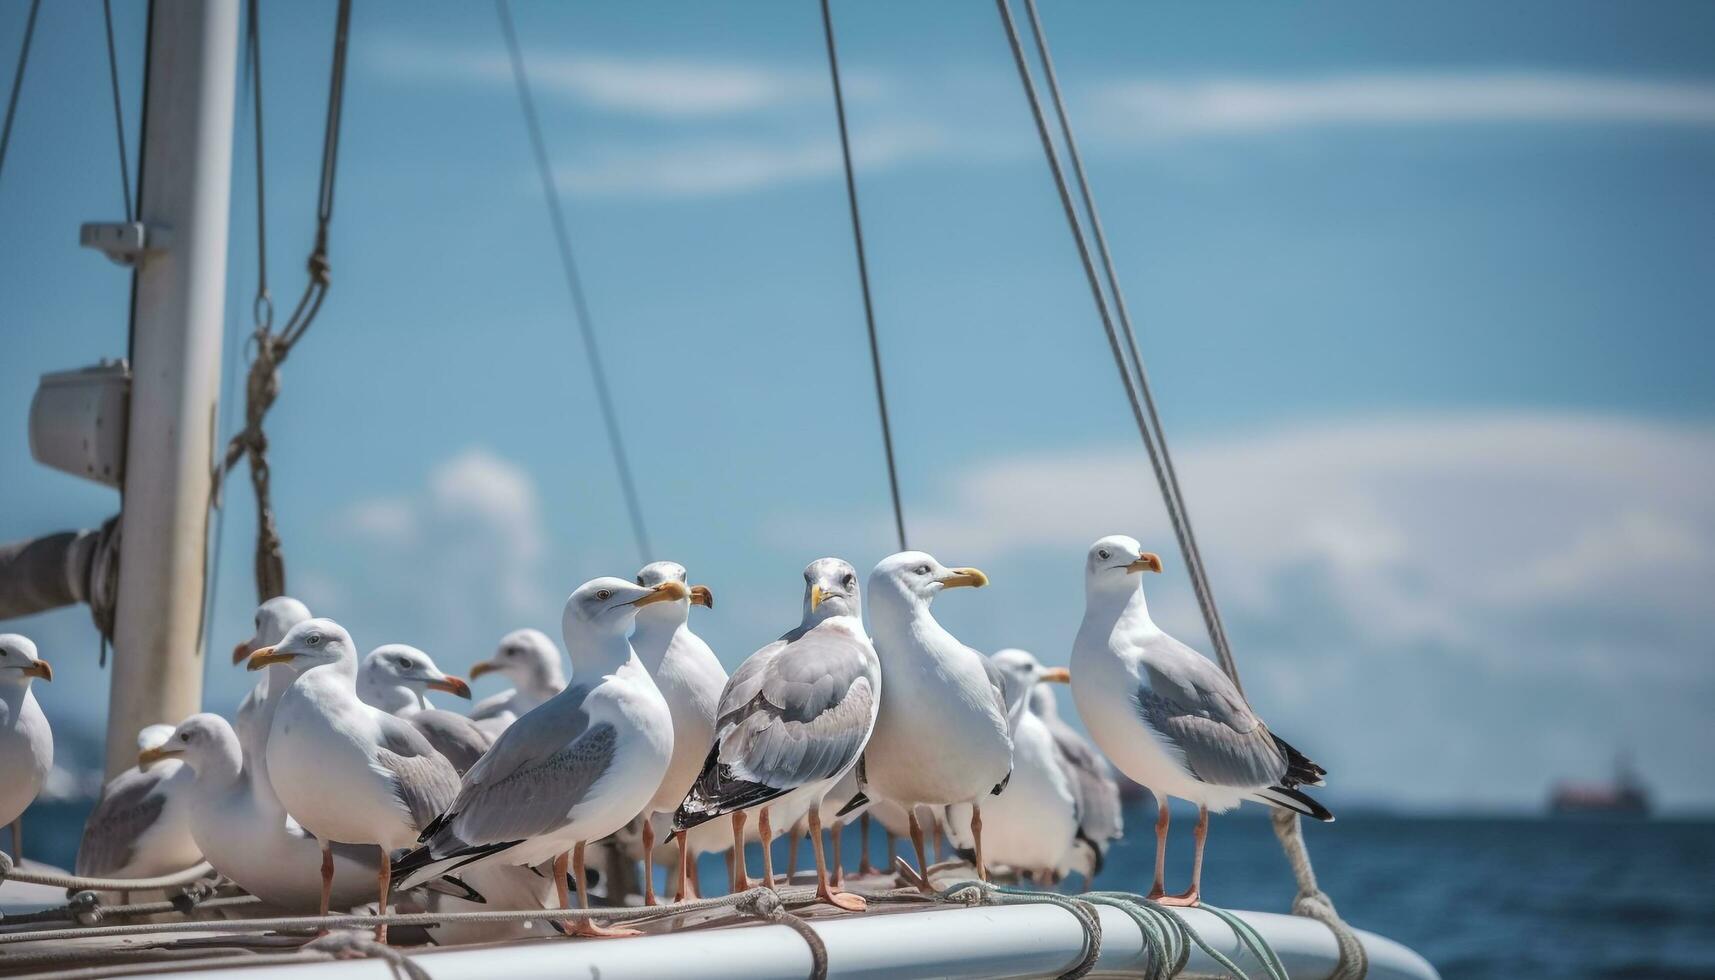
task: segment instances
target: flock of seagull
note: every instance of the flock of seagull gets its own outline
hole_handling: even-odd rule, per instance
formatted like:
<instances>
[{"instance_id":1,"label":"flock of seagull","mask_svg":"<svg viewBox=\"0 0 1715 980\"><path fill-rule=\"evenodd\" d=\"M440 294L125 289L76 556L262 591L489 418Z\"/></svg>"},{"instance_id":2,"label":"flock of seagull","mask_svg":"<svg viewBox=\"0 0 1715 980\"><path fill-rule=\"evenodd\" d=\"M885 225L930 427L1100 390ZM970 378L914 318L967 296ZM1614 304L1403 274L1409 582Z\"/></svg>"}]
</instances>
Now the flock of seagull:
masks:
<instances>
[{"instance_id":1,"label":"flock of seagull","mask_svg":"<svg viewBox=\"0 0 1715 980\"><path fill-rule=\"evenodd\" d=\"M1325 771L1271 732L1217 666L1152 623L1141 580L1163 566L1133 538L1115 534L1091 545L1085 565L1086 607L1068 667L1046 667L1022 649L979 654L938 624L931 605L946 590L987 585L986 575L912 550L882 559L863 584L848 561L824 557L805 568L801 622L747 658L731 675L688 623L692 606L713 607L713 594L674 562L652 562L632 578L593 578L566 599L561 626L573 673L566 679L554 641L537 630L515 630L470 675L503 674L514 686L460 714L431 704L430 692L470 699L470 686L414 647L389 643L360 658L349 631L288 596L265 601L233 661L262 674L230 723L209 712L140 733L139 765L110 781L86 827L77 872L125 879L178 870L201 858L242 888L283 910L347 909L421 887L442 903L528 908L588 908L585 847L640 823L646 902L656 904L652 862L674 842L676 901L697 895L696 854L726 851L733 891L753 887L742 844L761 842L763 885L775 885L770 844L781 833L813 843L818 901L856 912L864 898L841 890L840 826L864 811L912 841L917 863L898 862L904 881L932 894L924 826L940 827L985 881L992 861L1049 884L1074 871L1091 877L1123 825L1111 764L1157 796L1156 861L1151 899L1196 905L1209 815L1249 800L1329 821L1333 816L1299 787L1322 785ZM52 762L52 734L30 688L53 674L27 637L4 633L0 638L0 824L12 822L34 799ZM1163 886L1170 796L1198 805L1191 887L1170 897ZM1049 683L1068 684L1093 746L1060 717ZM560 931L590 937L634 934L575 916ZM833 876L823 852L823 825L833 826Z\"/></svg>"}]
</instances>

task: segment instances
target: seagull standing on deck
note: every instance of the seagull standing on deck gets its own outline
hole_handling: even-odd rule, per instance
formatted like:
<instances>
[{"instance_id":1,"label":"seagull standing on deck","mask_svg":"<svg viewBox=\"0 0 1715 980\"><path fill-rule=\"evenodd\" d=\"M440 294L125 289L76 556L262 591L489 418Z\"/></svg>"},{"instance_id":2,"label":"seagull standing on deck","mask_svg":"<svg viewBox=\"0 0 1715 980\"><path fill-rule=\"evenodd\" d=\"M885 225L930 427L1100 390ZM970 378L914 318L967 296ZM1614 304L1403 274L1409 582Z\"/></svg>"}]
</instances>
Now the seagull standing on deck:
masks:
<instances>
[{"instance_id":1,"label":"seagull standing on deck","mask_svg":"<svg viewBox=\"0 0 1715 980\"><path fill-rule=\"evenodd\" d=\"M989 660L960 642L935 620L929 603L946 588L986 586L988 578L976 568L950 569L923 552L902 552L881 560L869 577L871 619L886 692L866 758L866 777L880 795L906 808L921 877L917 887L932 894L922 831L914 805L971 804L971 828L978 876L987 881L982 839L981 800L1004 789L1011 772L1012 745L1001 677Z\"/></svg>"},{"instance_id":2,"label":"seagull standing on deck","mask_svg":"<svg viewBox=\"0 0 1715 980\"><path fill-rule=\"evenodd\" d=\"M745 811L758 808L765 877L772 888L771 818L776 810L785 815L780 824L790 827L801 813L807 813L817 867L818 899L846 910L862 911L866 902L859 896L833 891L828 880L821 839L820 802L859 761L876 723L882 679L877 655L862 626L859 587L855 569L844 560L823 557L806 568L804 606L800 625L749 657L732 676L720 698L715 744L675 818L675 831L681 833L722 816L732 814L735 858L734 891L746 876L742 847Z\"/></svg>"},{"instance_id":3,"label":"seagull standing on deck","mask_svg":"<svg viewBox=\"0 0 1715 980\"><path fill-rule=\"evenodd\" d=\"M713 607L712 591L705 585L690 586L687 599L652 604L638 612L631 644L668 704L674 727L673 752L665 777L642 815L645 903L654 906L653 853L656 837L690 789L714 740L717 703L729 676L708 645L688 627L691 606ZM696 853L725 850L733 844L724 822L715 822L678 839L679 871L676 901L682 901L691 893ZM686 568L672 561L657 561L645 566L637 575L638 586L653 587L667 581L687 582Z\"/></svg>"},{"instance_id":4,"label":"seagull standing on deck","mask_svg":"<svg viewBox=\"0 0 1715 980\"><path fill-rule=\"evenodd\" d=\"M513 688L477 702L469 715L482 729L496 736L521 716L552 698L566 687L559 648L548 635L537 629L522 628L503 636L491 658L473 665L468 675L472 682L489 673L502 674L513 682Z\"/></svg>"},{"instance_id":5,"label":"seagull standing on deck","mask_svg":"<svg viewBox=\"0 0 1715 980\"><path fill-rule=\"evenodd\" d=\"M20 633L0 634L0 826L12 824L35 799L52 767L53 739L49 725L31 689L32 680L52 681L53 672L48 662L39 658L35 644Z\"/></svg>"},{"instance_id":6,"label":"seagull standing on deck","mask_svg":"<svg viewBox=\"0 0 1715 980\"><path fill-rule=\"evenodd\" d=\"M1321 785L1325 771L1266 728L1228 677L1214 663L1161 630L1151 619L1138 573L1162 571L1161 560L1129 536L1117 535L1099 539L1089 550L1085 569L1086 611L1073 647L1071 662L1073 697L1094 741L1126 775L1153 791L1158 801L1156 870L1150 897L1171 905L1196 905L1200 899L1200 877L1210 809L1222 813L1246 799L1331 822L1332 813L1296 787ZM1184 894L1164 898L1163 870L1169 818L1168 796L1194 802L1199 809L1191 886Z\"/></svg>"},{"instance_id":7,"label":"seagull standing on deck","mask_svg":"<svg viewBox=\"0 0 1715 980\"><path fill-rule=\"evenodd\" d=\"M1002 675L1013 743L1012 776L1003 792L987 803L983 825L987 841L986 858L1019 872L1031 874L1039 885L1051 885L1078 832L1080 812L1077 785L1060 760L1052 733L1031 708L1030 695L1044 682L1066 683L1070 678L1064 668L1046 668L1025 650L1003 649L989 658ZM971 847L972 841L962 828L969 823L969 804L959 803L947 807L947 826L950 839L957 847Z\"/></svg>"},{"instance_id":8,"label":"seagull standing on deck","mask_svg":"<svg viewBox=\"0 0 1715 980\"><path fill-rule=\"evenodd\" d=\"M433 689L469 700L470 688L462 678L445 674L425 652L404 644L385 644L366 656L358 672L357 695L365 703L409 722L420 732L434 749L446 758L461 776L476 762L492 743L493 738L466 716L436 708L429 702L426 692Z\"/></svg>"},{"instance_id":9,"label":"seagull standing on deck","mask_svg":"<svg viewBox=\"0 0 1715 980\"><path fill-rule=\"evenodd\" d=\"M321 913L326 915L333 876L332 843L373 844L382 851L377 882L381 912L386 912L391 884L388 851L413 845L422 829L453 800L458 784L457 772L410 723L363 703L356 694L357 652L349 632L331 619L311 619L294 626L278 644L255 651L249 661L250 670L259 670L274 664L288 664L296 674L275 709L266 749L270 781L288 813L321 842L323 856ZM376 928L377 939L385 942L386 926Z\"/></svg>"},{"instance_id":10,"label":"seagull standing on deck","mask_svg":"<svg viewBox=\"0 0 1715 980\"><path fill-rule=\"evenodd\" d=\"M586 582L568 597L561 621L574 669L574 683L512 724L464 778L453 803L423 833L420 846L394 863L404 889L479 861L534 866L553 859L555 884L562 907L571 907L565 884L569 849L581 908L588 908L584 861L584 845L625 827L649 803L666 773L673 747L673 724L665 699L627 641L638 610L651 604L688 599L690 589L675 580L648 587L606 576ZM634 930L604 928L587 918L570 921L571 934L585 936L635 935Z\"/></svg>"}]
</instances>

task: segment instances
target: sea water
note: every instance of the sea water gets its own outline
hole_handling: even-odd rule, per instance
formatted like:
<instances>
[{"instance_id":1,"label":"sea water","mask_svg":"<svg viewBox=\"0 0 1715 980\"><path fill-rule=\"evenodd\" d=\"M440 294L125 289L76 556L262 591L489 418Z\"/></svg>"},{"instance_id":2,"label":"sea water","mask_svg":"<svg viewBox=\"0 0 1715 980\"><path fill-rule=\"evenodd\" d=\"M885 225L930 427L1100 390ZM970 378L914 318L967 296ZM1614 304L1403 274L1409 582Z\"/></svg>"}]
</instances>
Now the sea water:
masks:
<instances>
[{"instance_id":1,"label":"sea water","mask_svg":"<svg viewBox=\"0 0 1715 980\"><path fill-rule=\"evenodd\" d=\"M1617 819L1431 818L1352 813L1331 825L1308 825L1305 833L1321 884L1351 924L1405 943L1431 960L1446 978L1715 978L1715 821ZM1296 889L1265 814L1247 809L1213 820L1205 862L1204 897L1229 908L1286 911ZM25 814L26 854L62 867L71 867L88 804L40 804ZM1128 837L1113 848L1096 886L1136 892L1147 888L1153 867L1153 809L1127 808ZM1187 885L1192 847L1189 814L1176 814L1170 848L1168 888L1177 891ZM705 854L700 870L701 882L716 895L727 877L723 858ZM848 828L843 850L848 869L857 866L856 828ZM872 826L872 855L881 860L882 831ZM784 842L775 844L776 869L784 868ZM810 867L810 848L799 848L800 866ZM760 859L753 847L749 867L760 874Z\"/></svg>"}]
</instances>

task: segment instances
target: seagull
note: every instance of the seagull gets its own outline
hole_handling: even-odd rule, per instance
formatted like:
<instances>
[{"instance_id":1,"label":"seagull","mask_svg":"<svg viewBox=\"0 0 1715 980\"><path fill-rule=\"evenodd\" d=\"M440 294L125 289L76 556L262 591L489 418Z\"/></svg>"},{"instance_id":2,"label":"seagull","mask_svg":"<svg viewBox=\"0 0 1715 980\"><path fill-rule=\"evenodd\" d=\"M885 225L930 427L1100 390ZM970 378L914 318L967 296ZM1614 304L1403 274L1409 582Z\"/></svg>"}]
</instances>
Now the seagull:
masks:
<instances>
[{"instance_id":1,"label":"seagull","mask_svg":"<svg viewBox=\"0 0 1715 980\"><path fill-rule=\"evenodd\" d=\"M193 773L176 760L164 760L154 764L138 763L107 782L85 823L76 857L75 873L81 877L142 878L174 873L193 866L204 859L191 831ZM173 726L156 724L145 727L137 736L140 753L164 744L174 732Z\"/></svg>"},{"instance_id":2,"label":"seagull","mask_svg":"<svg viewBox=\"0 0 1715 980\"><path fill-rule=\"evenodd\" d=\"M551 638L540 630L525 628L513 631L502 638L493 656L472 666L469 677L472 682L487 673L501 673L513 681L514 688L477 702L469 716L491 735L497 735L519 717L550 699L566 687L559 649Z\"/></svg>"},{"instance_id":3,"label":"seagull","mask_svg":"<svg viewBox=\"0 0 1715 980\"><path fill-rule=\"evenodd\" d=\"M669 580L647 588L619 578L603 577L584 583L567 598L561 625L577 681L516 720L464 777L454 801L423 831L420 846L393 862L403 888L437 878L479 861L532 867L552 859L554 881L562 909L570 909L566 874L569 849L581 908L588 908L584 861L585 844L624 828L649 802L666 773L673 748L673 722L664 698L627 641L638 610L651 604L684 600L690 593L683 583ZM636 934L635 930L605 928L585 918L568 923L571 934L592 937Z\"/></svg>"},{"instance_id":4,"label":"seagull","mask_svg":"<svg viewBox=\"0 0 1715 980\"><path fill-rule=\"evenodd\" d=\"M378 647L366 656L359 669L357 681L357 695L364 703L407 721L419 731L434 749L446 758L461 776L475 763L493 742L493 736L481 730L469 717L433 707L426 695L427 690L442 691L469 700L470 688L463 679L443 673L428 655L417 648L402 644L388 644Z\"/></svg>"},{"instance_id":5,"label":"seagull","mask_svg":"<svg viewBox=\"0 0 1715 980\"><path fill-rule=\"evenodd\" d=\"M1075 780L1062 764L1050 729L1030 708L1030 695L1040 682L1069 682L1065 668L1045 668L1027 651L1006 648L988 658L1002 675L1012 742L1012 776L1003 792L987 803L983 821L988 859L1032 875L1039 884L1051 884L1079 829L1079 811ZM959 803L947 807L948 834L956 848L971 848L975 842L963 829L970 824L969 804Z\"/></svg>"},{"instance_id":6,"label":"seagull","mask_svg":"<svg viewBox=\"0 0 1715 980\"><path fill-rule=\"evenodd\" d=\"M855 568L839 558L821 558L804 569L805 591L801 624L744 660L720 696L715 743L675 817L674 832L682 832L731 813L735 842L744 840L745 811L758 808L765 876L773 886L770 850L772 811L788 814L780 822L789 828L807 810L816 863L818 899L851 912L865 909L862 897L833 891L828 881L822 848L819 803L857 764L876 724L882 669L862 624L860 591ZM745 873L742 847L735 847L735 891Z\"/></svg>"},{"instance_id":7,"label":"seagull","mask_svg":"<svg viewBox=\"0 0 1715 980\"><path fill-rule=\"evenodd\" d=\"M1087 885L1102 870L1108 846L1123 836L1123 815L1119 787L1111 765L1082 735L1060 717L1054 690L1038 683L1030 692L1030 710L1044 722L1053 738L1061 763L1070 774L1079 806L1079 830L1073 846L1059 868L1060 874L1082 873ZM1070 683L1070 672L1060 667L1064 677L1061 683Z\"/></svg>"},{"instance_id":8,"label":"seagull","mask_svg":"<svg viewBox=\"0 0 1715 980\"><path fill-rule=\"evenodd\" d=\"M918 888L931 895L923 836L914 805L923 803L937 808L956 803L971 803L971 832L979 877L986 881L980 800L1003 790L1010 776L1012 748L1001 676L987 658L963 644L937 622L929 610L932 599L946 588L986 586L988 578L976 568L948 568L923 552L900 552L882 560L870 575L871 619L887 692L866 757L866 777L878 794L905 807L920 874Z\"/></svg>"},{"instance_id":9,"label":"seagull","mask_svg":"<svg viewBox=\"0 0 1715 980\"><path fill-rule=\"evenodd\" d=\"M0 634L0 825L12 824L35 799L52 767L53 743L51 729L31 689L33 679L51 682L53 673L48 662L39 658L35 644L22 634Z\"/></svg>"},{"instance_id":10,"label":"seagull","mask_svg":"<svg viewBox=\"0 0 1715 980\"><path fill-rule=\"evenodd\" d=\"M1073 698L1095 742L1123 773L1153 791L1158 801L1156 868L1151 897L1170 905L1195 906L1200 901L1200 877L1210 809L1222 813L1246 799L1332 822L1332 813L1296 787L1323 785L1324 770L1271 732L1248 705L1240 691L1214 663L1161 630L1151 620L1138 572L1161 572L1161 558L1143 551L1135 538L1117 535L1101 538L1089 548L1085 571L1086 610L1074 643L1071 666ZM1164 897L1163 869L1169 819L1168 796L1194 802L1199 809L1191 886L1184 894Z\"/></svg>"},{"instance_id":11,"label":"seagull","mask_svg":"<svg viewBox=\"0 0 1715 980\"><path fill-rule=\"evenodd\" d=\"M292 681L294 673L290 667L282 664L269 667L239 705L234 726L243 751L247 777L257 794L273 798L275 794L269 777L265 750L275 710L281 696ZM255 612L253 637L234 646L233 664L247 663L254 651L280 642L292 627L311 618L310 610L303 602L289 596L278 596L261 603Z\"/></svg>"},{"instance_id":12,"label":"seagull","mask_svg":"<svg viewBox=\"0 0 1715 980\"><path fill-rule=\"evenodd\" d=\"M375 844L382 852L378 875L379 909L386 912L390 887L389 850L412 846L421 830L454 799L459 779L451 764L409 723L363 703L356 695L356 648L347 630L330 619L309 619L293 627L277 645L254 651L248 665L254 671L275 664L289 665L296 675L280 698L267 740L266 755L270 781L289 814L322 842L322 914L326 915L333 874L331 843ZM385 942L386 926L376 929L377 940Z\"/></svg>"},{"instance_id":13,"label":"seagull","mask_svg":"<svg viewBox=\"0 0 1715 980\"><path fill-rule=\"evenodd\" d=\"M674 724L673 753L666 774L642 816L645 904L654 905L653 855L658 821L665 823L689 791L714 740L717 703L729 677L707 643L689 629L688 619L691 606L713 607L712 591L705 585L690 586L688 599L653 604L638 611L631 643L639 659L654 680L668 706ZM724 822L712 822L699 833L680 838L677 901L686 899L697 853L730 849L733 842ZM639 570L636 584L649 588L667 581L688 582L685 567L670 561L656 561Z\"/></svg>"},{"instance_id":14,"label":"seagull","mask_svg":"<svg viewBox=\"0 0 1715 980\"><path fill-rule=\"evenodd\" d=\"M188 774L189 829L199 851L215 870L270 906L293 913L309 912L323 899L323 883L316 866L322 845L287 818L272 794L256 795L243 772L243 758L238 735L225 719L210 712L187 717L161 744L142 749L138 763L155 769L182 765L180 772ZM333 875L328 904L346 910L363 903L374 894L378 870L376 849L364 846L332 844Z\"/></svg>"}]
</instances>

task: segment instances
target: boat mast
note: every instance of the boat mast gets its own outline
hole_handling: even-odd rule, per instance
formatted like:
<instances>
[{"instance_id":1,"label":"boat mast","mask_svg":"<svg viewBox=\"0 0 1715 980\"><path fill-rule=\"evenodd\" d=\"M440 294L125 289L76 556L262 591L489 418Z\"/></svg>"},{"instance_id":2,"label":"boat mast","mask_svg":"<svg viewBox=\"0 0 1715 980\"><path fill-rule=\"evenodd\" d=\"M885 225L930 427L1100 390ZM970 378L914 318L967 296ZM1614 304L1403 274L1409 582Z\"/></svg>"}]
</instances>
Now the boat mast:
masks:
<instances>
[{"instance_id":1,"label":"boat mast","mask_svg":"<svg viewBox=\"0 0 1715 980\"><path fill-rule=\"evenodd\" d=\"M106 747L108 776L135 764L137 731L147 724L178 721L200 709L203 663L201 635L222 349L238 28L238 0L177 0L151 3L138 214L147 244L136 262L132 322L132 374L122 510L122 534Z\"/></svg>"}]
</instances>

